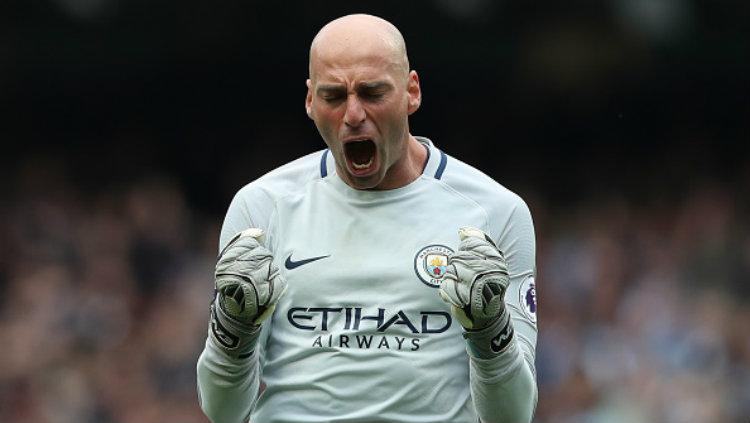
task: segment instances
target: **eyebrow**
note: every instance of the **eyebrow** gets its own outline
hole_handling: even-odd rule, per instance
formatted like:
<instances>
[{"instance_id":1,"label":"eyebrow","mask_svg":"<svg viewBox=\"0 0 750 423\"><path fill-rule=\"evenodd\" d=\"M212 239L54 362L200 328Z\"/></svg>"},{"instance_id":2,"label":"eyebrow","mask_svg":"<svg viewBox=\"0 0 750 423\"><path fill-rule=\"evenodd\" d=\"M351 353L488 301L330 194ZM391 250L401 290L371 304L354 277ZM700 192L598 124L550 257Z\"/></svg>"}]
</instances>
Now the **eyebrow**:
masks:
<instances>
[{"instance_id":1,"label":"eyebrow","mask_svg":"<svg viewBox=\"0 0 750 423\"><path fill-rule=\"evenodd\" d=\"M316 92L320 93L323 92L341 92L346 90L344 86L343 85L333 84L322 84L324 85L319 85L317 89L316 88Z\"/></svg>"},{"instance_id":2,"label":"eyebrow","mask_svg":"<svg viewBox=\"0 0 750 423\"><path fill-rule=\"evenodd\" d=\"M385 81L375 81L371 82L365 82L358 84L357 89L374 90L376 90L382 88L390 88L391 84Z\"/></svg>"},{"instance_id":3,"label":"eyebrow","mask_svg":"<svg viewBox=\"0 0 750 423\"><path fill-rule=\"evenodd\" d=\"M386 81L373 81L371 82L364 82L357 84L356 90L364 90L373 91L379 89L386 89L390 88L391 84ZM347 90L343 84L320 84L316 90L318 93L325 92L340 92Z\"/></svg>"}]
</instances>

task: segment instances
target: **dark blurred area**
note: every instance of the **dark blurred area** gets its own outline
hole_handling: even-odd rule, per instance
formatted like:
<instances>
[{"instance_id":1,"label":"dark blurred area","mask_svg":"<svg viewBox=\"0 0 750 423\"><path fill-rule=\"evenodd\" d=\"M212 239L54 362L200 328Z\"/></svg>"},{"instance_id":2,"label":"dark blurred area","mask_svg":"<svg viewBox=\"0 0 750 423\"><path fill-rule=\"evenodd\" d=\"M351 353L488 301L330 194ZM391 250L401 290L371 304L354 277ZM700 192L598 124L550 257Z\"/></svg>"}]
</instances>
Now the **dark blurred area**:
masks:
<instances>
[{"instance_id":1,"label":"dark blurred area","mask_svg":"<svg viewBox=\"0 0 750 423\"><path fill-rule=\"evenodd\" d=\"M195 393L195 363L205 337L219 227L232 195L245 183L298 156L324 147L303 109L309 42L324 22L348 13L367 11L393 21L406 37L412 67L419 72L424 96L422 108L412 118L412 133L429 137L443 150L478 167L528 201L537 227L540 313L537 374L541 394L535 422L696 422L747 422L750 417L750 120L750 3L737 1L656 0L611 0L595 2L452 0L362 3L340 2L153 2L142 0L28 0L0 4L0 193L0 339L4 340L0 372L0 422L204 422Z\"/></svg>"}]
</instances>

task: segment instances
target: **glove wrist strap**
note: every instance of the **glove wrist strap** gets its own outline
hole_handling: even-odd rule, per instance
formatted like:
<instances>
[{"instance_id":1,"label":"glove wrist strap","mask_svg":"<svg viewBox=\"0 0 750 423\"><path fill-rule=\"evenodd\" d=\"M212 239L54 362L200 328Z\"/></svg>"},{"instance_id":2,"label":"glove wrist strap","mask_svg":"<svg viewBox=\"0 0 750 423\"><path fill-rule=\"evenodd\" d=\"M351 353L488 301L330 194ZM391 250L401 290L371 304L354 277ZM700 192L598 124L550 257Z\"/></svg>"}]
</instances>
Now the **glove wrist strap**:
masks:
<instances>
[{"instance_id":1,"label":"glove wrist strap","mask_svg":"<svg viewBox=\"0 0 750 423\"><path fill-rule=\"evenodd\" d=\"M507 309L503 309L502 314L485 328L478 330L466 330L462 336L466 339L468 352L474 357L486 359L495 357L505 352L514 340L514 332L510 316Z\"/></svg>"},{"instance_id":2,"label":"glove wrist strap","mask_svg":"<svg viewBox=\"0 0 750 423\"><path fill-rule=\"evenodd\" d=\"M241 359L249 357L253 352L257 344L260 334L260 326L245 324L229 316L215 302L211 304L211 317L209 327L209 337L214 345L228 356L237 359Z\"/></svg>"}]
</instances>

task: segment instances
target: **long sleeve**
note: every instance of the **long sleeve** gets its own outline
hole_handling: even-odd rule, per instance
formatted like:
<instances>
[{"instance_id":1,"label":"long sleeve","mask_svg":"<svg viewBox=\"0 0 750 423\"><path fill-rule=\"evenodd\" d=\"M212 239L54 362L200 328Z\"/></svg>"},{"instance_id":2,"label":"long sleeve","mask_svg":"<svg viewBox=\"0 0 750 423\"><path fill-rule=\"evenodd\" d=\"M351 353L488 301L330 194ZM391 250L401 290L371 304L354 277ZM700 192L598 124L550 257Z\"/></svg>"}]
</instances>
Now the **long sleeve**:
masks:
<instances>
[{"instance_id":1,"label":"long sleeve","mask_svg":"<svg viewBox=\"0 0 750 423\"><path fill-rule=\"evenodd\" d=\"M268 332L264 330L255 351L249 358L237 359L229 357L214 345L209 336L197 363L197 387L200 406L207 417L214 423L237 423L246 422L258 398L264 336ZM232 201L227 212L221 232L219 250L220 252L235 234L250 227L259 227L266 229L266 216L267 201L249 202L247 193L252 189L248 186L239 192ZM254 196L259 197L261 193L256 191Z\"/></svg>"},{"instance_id":2,"label":"long sleeve","mask_svg":"<svg viewBox=\"0 0 750 423\"><path fill-rule=\"evenodd\" d=\"M470 387L475 407L482 423L521 423L530 422L535 411L538 395L534 362L537 333L536 320L535 249L534 231L530 213L525 203L518 197L518 203L499 232L493 234L499 248L504 253L507 260L511 280L505 295L506 306L509 310L514 331L513 339L507 349L498 356L488 359L483 359L470 354Z\"/></svg>"},{"instance_id":3,"label":"long sleeve","mask_svg":"<svg viewBox=\"0 0 750 423\"><path fill-rule=\"evenodd\" d=\"M242 359L233 359L226 356L208 340L203 351L199 358L197 366L197 378L199 402L202 410L213 423L239 423L247 420L256 400L259 386L259 362L257 349L250 358Z\"/></svg>"},{"instance_id":4,"label":"long sleeve","mask_svg":"<svg viewBox=\"0 0 750 423\"><path fill-rule=\"evenodd\" d=\"M483 359L470 356L470 377L471 391L477 413L483 423L525 423L531 421L537 402L537 388L534 373L524 358L515 340L502 355L491 359Z\"/></svg>"}]
</instances>

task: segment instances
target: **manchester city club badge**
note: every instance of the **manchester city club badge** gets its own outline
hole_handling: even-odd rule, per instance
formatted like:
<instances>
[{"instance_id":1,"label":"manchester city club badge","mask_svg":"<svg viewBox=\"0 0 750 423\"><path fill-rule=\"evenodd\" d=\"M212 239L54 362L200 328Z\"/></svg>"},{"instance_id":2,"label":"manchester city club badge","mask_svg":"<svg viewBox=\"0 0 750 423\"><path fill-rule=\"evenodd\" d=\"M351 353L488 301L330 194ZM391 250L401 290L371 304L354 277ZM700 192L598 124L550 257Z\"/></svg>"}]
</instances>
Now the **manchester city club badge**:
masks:
<instances>
[{"instance_id":1,"label":"manchester city club badge","mask_svg":"<svg viewBox=\"0 0 750 423\"><path fill-rule=\"evenodd\" d=\"M533 276L528 276L521 284L519 292L519 301L525 314L531 322L536 323L537 301L535 285L535 281Z\"/></svg>"},{"instance_id":2,"label":"manchester city club badge","mask_svg":"<svg viewBox=\"0 0 750 423\"><path fill-rule=\"evenodd\" d=\"M423 248L416 254L414 266L416 274L423 283L434 288L438 288L441 280L447 270L448 262L448 256L453 253L453 250L443 245L430 245Z\"/></svg>"}]
</instances>

